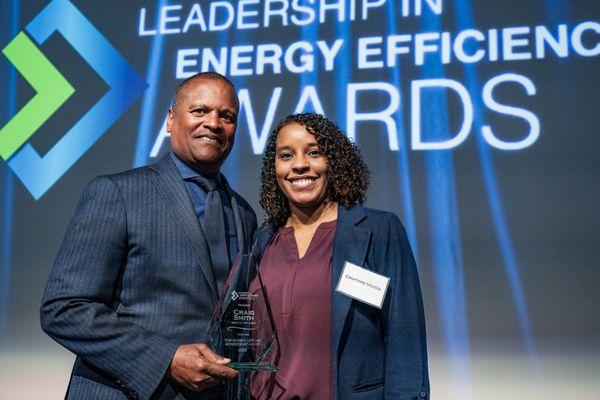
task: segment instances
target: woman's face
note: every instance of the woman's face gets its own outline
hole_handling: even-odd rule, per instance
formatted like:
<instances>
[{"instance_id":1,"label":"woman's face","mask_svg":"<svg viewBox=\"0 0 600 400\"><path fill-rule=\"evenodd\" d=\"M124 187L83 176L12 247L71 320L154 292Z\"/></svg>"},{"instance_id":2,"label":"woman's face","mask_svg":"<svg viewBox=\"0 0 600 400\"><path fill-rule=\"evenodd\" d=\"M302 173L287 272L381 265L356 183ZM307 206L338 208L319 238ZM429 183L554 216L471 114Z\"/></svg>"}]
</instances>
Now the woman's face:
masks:
<instances>
[{"instance_id":1,"label":"woman's face","mask_svg":"<svg viewBox=\"0 0 600 400\"><path fill-rule=\"evenodd\" d=\"M328 162L318 145L316 137L308 132L304 126L297 124L290 124L283 127L279 132L276 140L275 171L279 187L293 207L302 208L318 207L322 204L326 197L328 181Z\"/></svg>"}]
</instances>

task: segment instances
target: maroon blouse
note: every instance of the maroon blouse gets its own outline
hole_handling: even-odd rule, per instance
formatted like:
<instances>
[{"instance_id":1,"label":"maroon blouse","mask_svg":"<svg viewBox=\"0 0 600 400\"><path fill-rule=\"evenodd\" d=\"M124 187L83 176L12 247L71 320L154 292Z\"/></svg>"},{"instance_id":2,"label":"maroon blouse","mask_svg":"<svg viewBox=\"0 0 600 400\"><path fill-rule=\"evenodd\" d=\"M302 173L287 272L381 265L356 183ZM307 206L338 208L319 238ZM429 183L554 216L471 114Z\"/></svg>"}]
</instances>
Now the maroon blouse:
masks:
<instances>
[{"instance_id":1,"label":"maroon blouse","mask_svg":"<svg viewBox=\"0 0 600 400\"><path fill-rule=\"evenodd\" d=\"M319 225L304 256L300 260L293 227L282 227L278 230L264 253L260 266L261 277L269 298L278 335L280 351L279 370L276 374L259 373L252 377L252 394L257 400L318 399L332 398L332 351L331 322L332 300L332 255L336 221L330 221Z\"/></svg>"}]
</instances>

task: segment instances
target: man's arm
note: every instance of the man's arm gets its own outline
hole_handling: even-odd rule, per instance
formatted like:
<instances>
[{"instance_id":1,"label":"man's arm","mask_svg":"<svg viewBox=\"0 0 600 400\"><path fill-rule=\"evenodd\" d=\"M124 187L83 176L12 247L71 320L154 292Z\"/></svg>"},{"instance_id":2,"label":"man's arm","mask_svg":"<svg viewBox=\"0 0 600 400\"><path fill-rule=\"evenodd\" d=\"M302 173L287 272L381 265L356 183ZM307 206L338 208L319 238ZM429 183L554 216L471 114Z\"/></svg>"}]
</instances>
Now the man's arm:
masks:
<instances>
[{"instance_id":1,"label":"man's arm","mask_svg":"<svg viewBox=\"0 0 600 400\"><path fill-rule=\"evenodd\" d=\"M142 398L149 398L174 362L182 357L174 358L179 346L133 323L120 318L115 311L117 299L116 294L128 253L126 212L121 194L116 184L109 177L100 177L92 181L83 193L75 215L70 224L49 277L41 308L41 326L51 337L91 365L107 374L127 392L133 392ZM208 368L214 373L226 374L234 371L205 358L195 357L204 363L188 363L192 373L202 372ZM223 371L214 365L232 371ZM200 383L206 377L200 376Z\"/></svg>"}]
</instances>

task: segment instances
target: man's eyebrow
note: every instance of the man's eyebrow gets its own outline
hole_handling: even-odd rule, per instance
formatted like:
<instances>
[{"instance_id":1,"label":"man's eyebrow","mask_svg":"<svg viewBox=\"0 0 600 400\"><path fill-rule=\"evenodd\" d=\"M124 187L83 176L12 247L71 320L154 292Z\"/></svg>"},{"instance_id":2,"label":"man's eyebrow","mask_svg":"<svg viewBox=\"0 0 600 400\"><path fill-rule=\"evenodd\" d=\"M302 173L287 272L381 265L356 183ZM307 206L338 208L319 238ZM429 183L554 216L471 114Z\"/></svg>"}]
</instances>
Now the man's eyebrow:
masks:
<instances>
[{"instance_id":1,"label":"man's eyebrow","mask_svg":"<svg viewBox=\"0 0 600 400\"><path fill-rule=\"evenodd\" d=\"M188 106L188 110L193 110L202 108L211 110L215 108L203 103L193 103ZM232 115L237 115L237 114L236 110L228 107L225 108L217 111L220 112L228 112L234 114Z\"/></svg>"},{"instance_id":2,"label":"man's eyebrow","mask_svg":"<svg viewBox=\"0 0 600 400\"><path fill-rule=\"evenodd\" d=\"M201 103L192 103L188 106L188 110L193 110L201 108L207 108L209 107L205 104Z\"/></svg>"}]
</instances>

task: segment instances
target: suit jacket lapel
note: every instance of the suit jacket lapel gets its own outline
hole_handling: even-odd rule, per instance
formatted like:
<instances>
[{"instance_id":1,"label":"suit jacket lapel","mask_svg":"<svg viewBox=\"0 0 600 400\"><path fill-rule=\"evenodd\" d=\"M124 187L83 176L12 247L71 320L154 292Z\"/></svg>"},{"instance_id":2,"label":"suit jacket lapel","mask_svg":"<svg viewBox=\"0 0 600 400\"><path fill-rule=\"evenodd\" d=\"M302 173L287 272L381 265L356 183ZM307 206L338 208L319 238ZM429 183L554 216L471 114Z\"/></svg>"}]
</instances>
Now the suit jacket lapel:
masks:
<instances>
[{"instance_id":1,"label":"suit jacket lapel","mask_svg":"<svg viewBox=\"0 0 600 400\"><path fill-rule=\"evenodd\" d=\"M164 200L167 208L177 224L182 230L199 263L203 273L211 290L211 297L215 304L218 300L218 292L216 279L213 270L206 241L183 181L171 159L169 153L158 162L149 168L157 173L153 177L153 181Z\"/></svg>"},{"instance_id":2,"label":"suit jacket lapel","mask_svg":"<svg viewBox=\"0 0 600 400\"><path fill-rule=\"evenodd\" d=\"M363 266L365 262L372 231L355 225L366 217L364 210L360 205L355 205L347 209L340 205L338 213L338 220L334 242L332 266L332 282L333 286L332 291L333 296L332 303L332 332L334 376L337 376L337 361L340 344L346 319L352 300L351 298L347 296L335 291L345 263L347 261L360 266Z\"/></svg>"}]
</instances>

